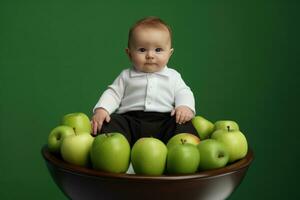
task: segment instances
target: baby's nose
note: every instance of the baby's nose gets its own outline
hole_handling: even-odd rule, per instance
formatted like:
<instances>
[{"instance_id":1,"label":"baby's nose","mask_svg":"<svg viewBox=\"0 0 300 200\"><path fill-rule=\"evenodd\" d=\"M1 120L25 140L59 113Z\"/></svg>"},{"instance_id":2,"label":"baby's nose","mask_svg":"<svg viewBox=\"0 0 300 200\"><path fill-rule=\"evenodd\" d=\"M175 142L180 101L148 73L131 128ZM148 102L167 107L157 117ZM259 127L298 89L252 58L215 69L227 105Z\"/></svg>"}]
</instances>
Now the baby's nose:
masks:
<instances>
[{"instance_id":1,"label":"baby's nose","mask_svg":"<svg viewBox=\"0 0 300 200\"><path fill-rule=\"evenodd\" d=\"M154 55L152 51L147 51L146 57L147 59L151 59L154 58Z\"/></svg>"}]
</instances>

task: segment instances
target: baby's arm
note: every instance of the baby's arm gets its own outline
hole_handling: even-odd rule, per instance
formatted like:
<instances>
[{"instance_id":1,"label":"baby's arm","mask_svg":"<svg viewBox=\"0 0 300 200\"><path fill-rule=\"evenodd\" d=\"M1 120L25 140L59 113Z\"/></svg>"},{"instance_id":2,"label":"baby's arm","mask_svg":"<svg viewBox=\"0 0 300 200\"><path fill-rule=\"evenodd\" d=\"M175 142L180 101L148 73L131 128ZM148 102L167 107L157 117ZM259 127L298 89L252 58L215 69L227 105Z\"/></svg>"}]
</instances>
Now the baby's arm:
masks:
<instances>
[{"instance_id":1,"label":"baby's arm","mask_svg":"<svg viewBox=\"0 0 300 200\"><path fill-rule=\"evenodd\" d=\"M171 116L176 115L176 123L177 123L181 124L189 121L194 117L195 113L195 101L193 93L191 90L185 83L181 77L181 76L178 72L175 87L175 107L171 113Z\"/></svg>"},{"instance_id":2,"label":"baby's arm","mask_svg":"<svg viewBox=\"0 0 300 200\"><path fill-rule=\"evenodd\" d=\"M94 134L95 136L99 131L100 133L104 120L109 123L110 119L110 113L113 113L119 106L124 92L125 84L125 79L127 71L124 70L114 81L113 84L109 85L107 90L104 91L99 100L95 106L93 110L94 114L92 118L93 135Z\"/></svg>"},{"instance_id":3,"label":"baby's arm","mask_svg":"<svg viewBox=\"0 0 300 200\"><path fill-rule=\"evenodd\" d=\"M108 123L110 120L110 116L108 112L103 108L97 108L95 111L93 116L92 119L93 135L96 135L99 130L99 133L101 129L103 124L104 120Z\"/></svg>"}]
</instances>

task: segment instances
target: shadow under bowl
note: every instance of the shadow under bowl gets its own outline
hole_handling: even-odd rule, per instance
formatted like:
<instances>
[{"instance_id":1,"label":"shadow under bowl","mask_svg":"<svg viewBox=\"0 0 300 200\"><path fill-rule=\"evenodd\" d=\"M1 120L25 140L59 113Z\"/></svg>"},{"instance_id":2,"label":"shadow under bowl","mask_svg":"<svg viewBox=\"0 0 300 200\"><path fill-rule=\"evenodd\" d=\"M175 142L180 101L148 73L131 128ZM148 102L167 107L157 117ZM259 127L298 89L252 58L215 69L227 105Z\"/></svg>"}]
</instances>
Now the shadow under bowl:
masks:
<instances>
[{"instance_id":1,"label":"shadow under bowl","mask_svg":"<svg viewBox=\"0 0 300 200\"><path fill-rule=\"evenodd\" d=\"M115 200L123 199L138 200L170 199L175 200L222 200L227 198L237 187L241 182L245 175L254 157L253 152L249 149L246 157L222 168L195 173L187 175L174 175L152 176L145 176L133 174L123 174L109 173L95 170L90 168L82 167L70 164L62 160L60 156L50 153L46 145L42 149L42 154L51 175L56 184L67 197L74 200L92 200L96 199Z\"/></svg>"}]
</instances>

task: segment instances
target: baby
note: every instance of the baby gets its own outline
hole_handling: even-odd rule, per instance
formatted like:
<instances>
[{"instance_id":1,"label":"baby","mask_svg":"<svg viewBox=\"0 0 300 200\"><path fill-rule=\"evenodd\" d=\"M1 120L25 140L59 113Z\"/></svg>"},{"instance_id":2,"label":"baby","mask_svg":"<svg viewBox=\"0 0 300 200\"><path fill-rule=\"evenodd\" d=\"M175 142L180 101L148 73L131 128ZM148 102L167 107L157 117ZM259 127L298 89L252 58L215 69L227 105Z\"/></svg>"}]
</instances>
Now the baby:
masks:
<instances>
[{"instance_id":1,"label":"baby","mask_svg":"<svg viewBox=\"0 0 300 200\"><path fill-rule=\"evenodd\" d=\"M173 52L172 43L172 33L170 27L160 19L156 17L147 17L137 22L129 31L128 46L126 52L132 64L133 67L123 70L120 74L102 95L93 110L94 114L92 118L93 134L101 133L118 132L124 134L132 146L140 137L154 137L159 139L166 143L174 135L180 133L191 133L197 136L198 135L191 122L195 114L195 104L194 97L192 92L182 79L180 73L166 66Z\"/></svg>"}]
</instances>

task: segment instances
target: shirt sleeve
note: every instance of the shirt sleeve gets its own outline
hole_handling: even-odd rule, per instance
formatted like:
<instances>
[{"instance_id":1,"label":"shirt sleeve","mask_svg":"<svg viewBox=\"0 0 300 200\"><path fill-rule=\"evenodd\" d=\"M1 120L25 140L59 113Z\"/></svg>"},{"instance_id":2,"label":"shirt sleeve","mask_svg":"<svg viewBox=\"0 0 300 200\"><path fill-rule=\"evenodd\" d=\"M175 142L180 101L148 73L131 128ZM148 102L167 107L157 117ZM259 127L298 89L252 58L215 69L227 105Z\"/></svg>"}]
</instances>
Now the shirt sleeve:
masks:
<instances>
[{"instance_id":1,"label":"shirt sleeve","mask_svg":"<svg viewBox=\"0 0 300 200\"><path fill-rule=\"evenodd\" d=\"M190 88L190 87L187 86L181 77L181 76L179 73L178 76L176 80L175 89L175 108L181 106L186 106L190 108L194 113L194 115L196 114L195 107L195 101L193 93Z\"/></svg>"},{"instance_id":2,"label":"shirt sleeve","mask_svg":"<svg viewBox=\"0 0 300 200\"><path fill-rule=\"evenodd\" d=\"M108 86L108 87L101 96L99 100L95 106L93 110L93 112L98 108L103 108L108 111L109 114L113 113L116 109L117 110L120 105L122 97L123 97L125 88L125 75L124 77L125 71L123 71L114 81L111 85Z\"/></svg>"}]
</instances>

